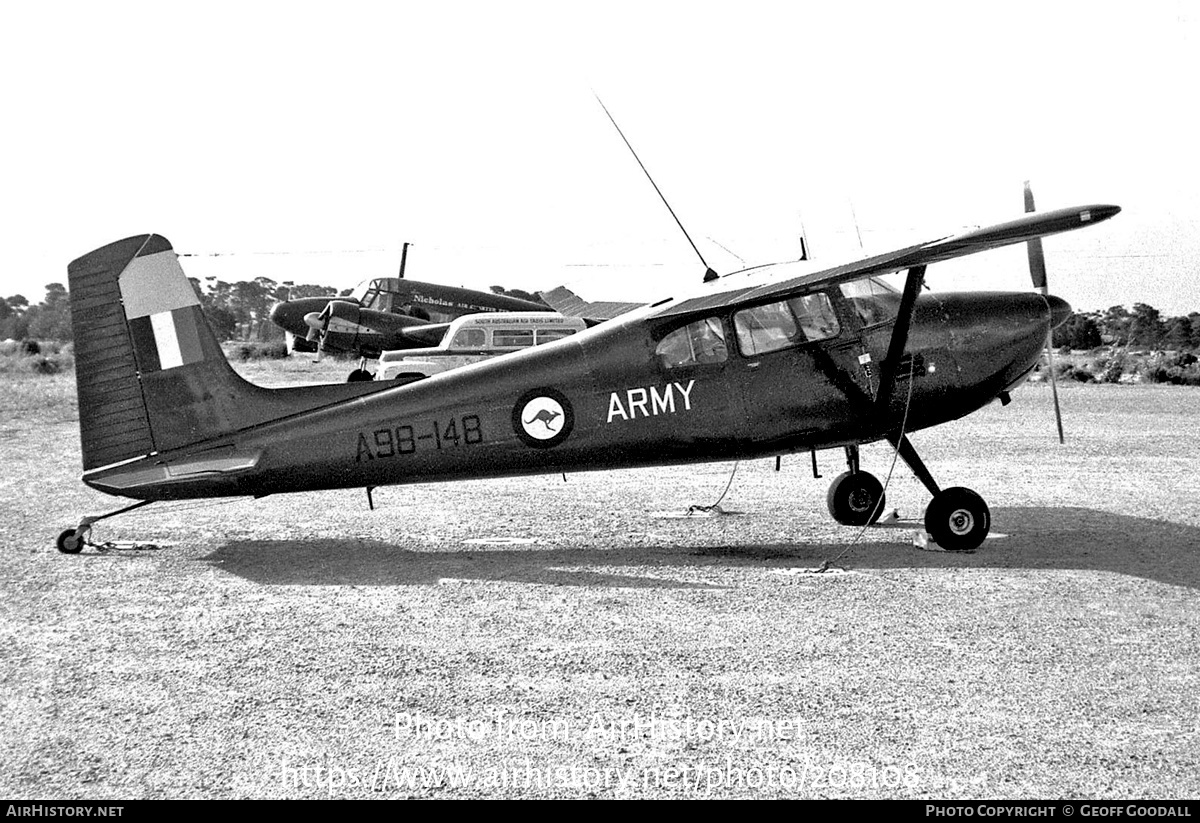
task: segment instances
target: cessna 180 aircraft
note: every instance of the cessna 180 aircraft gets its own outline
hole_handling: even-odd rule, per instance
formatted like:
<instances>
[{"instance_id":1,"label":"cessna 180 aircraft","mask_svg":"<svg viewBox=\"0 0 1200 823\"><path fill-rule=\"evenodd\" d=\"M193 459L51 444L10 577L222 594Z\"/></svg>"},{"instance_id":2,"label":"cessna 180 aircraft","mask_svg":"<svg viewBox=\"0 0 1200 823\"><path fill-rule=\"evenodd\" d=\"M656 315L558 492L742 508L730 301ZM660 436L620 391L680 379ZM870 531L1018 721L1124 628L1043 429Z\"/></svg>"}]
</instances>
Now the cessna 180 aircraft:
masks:
<instances>
[{"instance_id":1,"label":"cessna 180 aircraft","mask_svg":"<svg viewBox=\"0 0 1200 823\"><path fill-rule=\"evenodd\" d=\"M839 523L862 526L877 519L885 504L882 484L859 465L859 445L883 439L891 443L932 495L924 527L943 549L978 548L990 529L990 510L976 492L938 484L905 435L970 414L999 397L1002 401L1037 367L1049 330L1069 317L1070 307L1060 298L1031 292L920 293L928 265L1098 223L1120 212L1115 205L1092 205L1049 211L817 271L807 262L752 268L720 278L709 270L694 294L664 298L561 340L402 385L370 382L270 390L248 383L231 370L169 243L159 235L134 236L99 248L68 265L75 336L84 483L98 490L140 501L61 532L57 548L73 554L85 546L93 523L154 501L231 496L263 496L288 492L688 463L843 447L849 466L828 491L829 512ZM879 277L903 272L904 289L897 291Z\"/></svg>"}]
</instances>

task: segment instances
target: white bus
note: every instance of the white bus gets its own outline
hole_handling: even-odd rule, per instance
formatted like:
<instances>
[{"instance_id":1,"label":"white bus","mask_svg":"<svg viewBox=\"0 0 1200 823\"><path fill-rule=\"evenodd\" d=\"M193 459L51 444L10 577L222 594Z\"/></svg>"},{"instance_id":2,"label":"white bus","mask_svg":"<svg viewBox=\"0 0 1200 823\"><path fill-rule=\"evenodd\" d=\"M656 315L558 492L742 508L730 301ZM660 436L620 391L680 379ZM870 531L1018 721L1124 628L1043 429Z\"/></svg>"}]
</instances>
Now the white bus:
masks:
<instances>
[{"instance_id":1,"label":"white bus","mask_svg":"<svg viewBox=\"0 0 1200 823\"><path fill-rule=\"evenodd\" d=\"M409 381L419 379L492 357L560 339L583 330L586 326L584 320L548 312L500 312L466 315L451 322L441 343L435 347L385 351L380 354L377 380L401 379Z\"/></svg>"}]
</instances>

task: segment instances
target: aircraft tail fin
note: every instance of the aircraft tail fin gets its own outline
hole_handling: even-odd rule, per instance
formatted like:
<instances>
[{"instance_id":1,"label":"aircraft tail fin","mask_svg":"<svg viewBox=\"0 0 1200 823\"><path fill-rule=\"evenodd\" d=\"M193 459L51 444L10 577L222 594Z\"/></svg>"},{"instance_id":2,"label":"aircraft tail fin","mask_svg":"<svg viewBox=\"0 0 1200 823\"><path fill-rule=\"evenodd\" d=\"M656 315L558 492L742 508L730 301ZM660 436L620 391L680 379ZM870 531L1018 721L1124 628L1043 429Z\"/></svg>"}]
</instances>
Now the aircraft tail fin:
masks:
<instances>
[{"instance_id":1,"label":"aircraft tail fin","mask_svg":"<svg viewBox=\"0 0 1200 823\"><path fill-rule=\"evenodd\" d=\"M199 300L187 280L168 241L158 235L144 235L115 242L73 261L67 268L75 342L77 384L84 469L92 469L159 450L149 395L145 383L181 369L191 371L206 360L225 359L201 312Z\"/></svg>"},{"instance_id":2,"label":"aircraft tail fin","mask_svg":"<svg viewBox=\"0 0 1200 823\"><path fill-rule=\"evenodd\" d=\"M347 384L291 389L266 389L244 381L230 366L203 312L199 299L168 240L154 234L131 237L107 245L69 263L68 276L74 338L84 471L197 443L376 389L375 383Z\"/></svg>"}]
</instances>

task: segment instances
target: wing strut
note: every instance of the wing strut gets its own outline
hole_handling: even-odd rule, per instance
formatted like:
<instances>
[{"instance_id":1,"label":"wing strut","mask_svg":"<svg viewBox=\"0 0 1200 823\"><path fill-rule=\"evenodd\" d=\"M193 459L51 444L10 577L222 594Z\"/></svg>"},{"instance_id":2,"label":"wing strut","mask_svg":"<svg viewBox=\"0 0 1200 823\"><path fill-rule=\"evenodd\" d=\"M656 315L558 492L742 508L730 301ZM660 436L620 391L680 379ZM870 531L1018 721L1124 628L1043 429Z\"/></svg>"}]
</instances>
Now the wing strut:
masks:
<instances>
[{"instance_id":1,"label":"wing strut","mask_svg":"<svg viewBox=\"0 0 1200 823\"><path fill-rule=\"evenodd\" d=\"M875 399L875 414L877 418L883 418L887 412L895 385L897 374L907 342L915 303L923 282L926 266L920 265L909 269L887 354L881 369L880 385Z\"/></svg>"}]
</instances>

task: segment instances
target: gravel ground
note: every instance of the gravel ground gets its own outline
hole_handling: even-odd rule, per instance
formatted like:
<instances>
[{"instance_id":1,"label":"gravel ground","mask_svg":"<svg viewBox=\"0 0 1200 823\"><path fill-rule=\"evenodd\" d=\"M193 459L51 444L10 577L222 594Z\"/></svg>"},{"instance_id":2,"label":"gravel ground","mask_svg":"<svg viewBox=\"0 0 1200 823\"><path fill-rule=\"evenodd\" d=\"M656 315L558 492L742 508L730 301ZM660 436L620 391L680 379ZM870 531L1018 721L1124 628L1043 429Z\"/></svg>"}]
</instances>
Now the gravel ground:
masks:
<instances>
[{"instance_id":1,"label":"gravel ground","mask_svg":"<svg viewBox=\"0 0 1200 823\"><path fill-rule=\"evenodd\" d=\"M55 535L84 515L122 505L79 484L78 420L71 377L4 382L0 434L4 455L0 622L0 795L17 798L567 797L1192 798L1200 795L1200 482L1200 390L1163 387L1064 386L1068 444L1056 444L1048 388L1027 385L1010 404L913 437L942 485L970 485L993 507L993 536L974 554L922 552L911 541L928 496L900 463L887 493L902 522L858 532L832 523L825 512L825 486L843 466L835 452L822 454L822 480L812 479L808 456L742 463L722 506L731 514L706 518L670 516L717 499L729 479L731 464L379 489L372 513L361 490L183 508L157 505L97 527L97 539L152 542L163 549L63 556L52 548ZM250 365L248 374L274 384L330 373L334 367ZM891 450L864 448L865 467L885 477ZM828 559L845 571L809 573Z\"/></svg>"}]
</instances>

